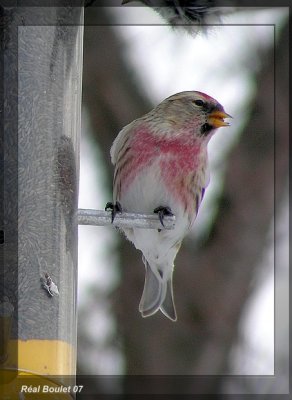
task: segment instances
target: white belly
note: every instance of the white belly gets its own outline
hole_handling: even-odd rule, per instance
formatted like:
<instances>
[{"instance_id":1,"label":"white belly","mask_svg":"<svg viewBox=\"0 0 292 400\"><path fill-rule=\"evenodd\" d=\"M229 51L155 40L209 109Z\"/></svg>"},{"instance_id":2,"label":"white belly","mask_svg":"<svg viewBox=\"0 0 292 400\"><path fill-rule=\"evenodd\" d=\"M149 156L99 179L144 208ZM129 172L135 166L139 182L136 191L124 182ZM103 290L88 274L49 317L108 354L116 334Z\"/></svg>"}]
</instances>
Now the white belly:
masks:
<instances>
[{"instance_id":1,"label":"white belly","mask_svg":"<svg viewBox=\"0 0 292 400\"><path fill-rule=\"evenodd\" d=\"M159 206L169 206L176 218L175 228L172 230L162 230L160 231L152 229L141 229L137 228L124 230L126 235L134 244L136 248L141 250L150 263L152 259L156 263L165 262L166 259L172 263L177 251L176 245L180 242L187 232L189 228L189 221L187 215L178 202L167 189L159 173L159 169L153 165L147 169L145 173L140 173L123 194L119 200L124 211L142 213L153 213L154 209Z\"/></svg>"}]
</instances>

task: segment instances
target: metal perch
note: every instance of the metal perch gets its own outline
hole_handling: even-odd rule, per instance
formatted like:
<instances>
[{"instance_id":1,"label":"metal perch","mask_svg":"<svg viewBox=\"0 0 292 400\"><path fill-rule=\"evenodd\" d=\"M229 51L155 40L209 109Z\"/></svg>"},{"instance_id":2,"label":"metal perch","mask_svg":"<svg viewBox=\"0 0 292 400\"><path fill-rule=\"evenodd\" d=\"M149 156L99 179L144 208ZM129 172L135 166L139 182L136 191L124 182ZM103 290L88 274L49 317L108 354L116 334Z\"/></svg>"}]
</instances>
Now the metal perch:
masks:
<instances>
[{"instance_id":1,"label":"metal perch","mask_svg":"<svg viewBox=\"0 0 292 400\"><path fill-rule=\"evenodd\" d=\"M157 214L148 214L128 213L124 212L120 213L117 213L113 222L111 222L112 215L111 211L96 210L90 209L78 209L78 225L87 225L102 226L111 225L123 228L132 228L157 229L165 229L169 230L174 229L175 225L175 216L165 216L163 220L164 228L162 225Z\"/></svg>"}]
</instances>

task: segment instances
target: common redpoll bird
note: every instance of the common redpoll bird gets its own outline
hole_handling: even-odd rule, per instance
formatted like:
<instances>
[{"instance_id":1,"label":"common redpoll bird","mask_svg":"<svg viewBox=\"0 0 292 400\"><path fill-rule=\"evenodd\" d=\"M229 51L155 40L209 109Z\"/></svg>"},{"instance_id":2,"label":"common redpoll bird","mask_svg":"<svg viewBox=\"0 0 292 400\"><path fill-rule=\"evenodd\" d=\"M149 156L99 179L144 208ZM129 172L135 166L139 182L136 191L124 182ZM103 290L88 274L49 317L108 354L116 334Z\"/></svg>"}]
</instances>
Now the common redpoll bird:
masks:
<instances>
[{"instance_id":1,"label":"common redpoll bird","mask_svg":"<svg viewBox=\"0 0 292 400\"><path fill-rule=\"evenodd\" d=\"M157 213L162 223L164 215L175 215L175 228L171 230L159 229L159 230L132 228L123 229L126 236L142 253L146 271L144 287L139 309L143 317L151 316L159 310L174 322L177 318L173 297L173 288L172 279L175 258L184 237L190 229L195 219L209 181L208 168L207 144L217 128L230 125L224 119L230 117L216 100L202 92L194 91L185 91L168 97L147 114L135 120L121 130L111 148L111 158L115 168L113 187L113 203L108 203L107 208L112 207L113 219L116 212L123 211L139 213Z\"/></svg>"}]
</instances>

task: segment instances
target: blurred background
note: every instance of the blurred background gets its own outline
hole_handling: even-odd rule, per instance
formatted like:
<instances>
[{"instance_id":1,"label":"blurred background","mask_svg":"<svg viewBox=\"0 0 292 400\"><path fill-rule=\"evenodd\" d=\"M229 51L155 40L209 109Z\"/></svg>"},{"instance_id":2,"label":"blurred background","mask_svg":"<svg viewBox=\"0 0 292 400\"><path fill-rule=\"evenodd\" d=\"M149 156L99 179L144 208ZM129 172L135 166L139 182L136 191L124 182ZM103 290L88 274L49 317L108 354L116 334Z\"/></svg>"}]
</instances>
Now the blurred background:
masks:
<instances>
[{"instance_id":1,"label":"blurred background","mask_svg":"<svg viewBox=\"0 0 292 400\"><path fill-rule=\"evenodd\" d=\"M79 226L78 359L78 374L119 376L119 386L126 387L126 375L154 375L213 376L211 381L197 380L196 391L204 394L281 393L287 391L288 369L288 226L288 87L283 77L288 76L288 8L236 9L221 15L216 25L190 35L178 28L172 29L152 8L124 6L120 7L85 7L83 102L79 208L103 209L107 201L111 201L113 168L110 162L109 150L114 139L122 127L144 114L168 96L184 90L199 90L217 99L233 117L231 128L217 131L209 145L211 180L198 216L177 257L174 278L174 293L179 321L172 323L159 313L148 319L141 318L138 308L144 281L144 268L140 253L116 230L110 227Z\"/></svg>"}]
</instances>

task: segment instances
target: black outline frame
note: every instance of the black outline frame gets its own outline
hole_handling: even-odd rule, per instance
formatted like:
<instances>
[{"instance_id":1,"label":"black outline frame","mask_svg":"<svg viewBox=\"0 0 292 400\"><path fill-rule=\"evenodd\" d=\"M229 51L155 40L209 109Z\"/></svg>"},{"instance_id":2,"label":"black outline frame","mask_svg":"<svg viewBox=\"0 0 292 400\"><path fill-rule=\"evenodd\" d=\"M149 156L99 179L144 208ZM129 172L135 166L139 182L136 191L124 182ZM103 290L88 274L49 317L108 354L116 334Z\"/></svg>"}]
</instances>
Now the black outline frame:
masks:
<instances>
[{"instance_id":1,"label":"black outline frame","mask_svg":"<svg viewBox=\"0 0 292 400\"><path fill-rule=\"evenodd\" d=\"M163 382L162 388L165 385L169 387L182 389L184 387L190 387L190 383L194 384L197 379L209 381L217 378L210 376L154 376L148 375L150 376L129 376L126 379L126 386L130 390L126 394L137 395L144 394L159 395L159 398L166 394L168 399L170 395L184 395L199 394L194 391L185 393L182 391L167 394L162 390L161 392L159 388ZM101 381L102 386L107 383L116 383L116 387L118 388L120 383L121 377L117 376L85 376L81 375L77 377L77 385L84 385L84 390L81 394L82 399L86 394L93 394L96 379ZM276 93L278 80L277 71L277 58L276 35L276 26L273 23L274 28L274 43L275 55L274 59L275 97L274 109L275 115L274 121L275 127L275 133L277 128L277 111L276 113L277 101ZM10 0L1 2L3 7L23 6L27 7L40 6L33 1L16 1ZM258 381L259 376L242 376L226 375L236 380L249 379ZM2 76L0 89L1 97L1 110L3 110L4 98L3 81L3 76ZM272 5L275 7L279 7L283 6L290 8L289 1L280 1L279 3ZM275 162L274 167L276 171L276 158L282 156L281 154L277 154L277 148L276 141L274 138L275 152ZM71 2L70 6L82 6L82 1L75 0ZM1 74L5 74L3 59L3 54L1 54L1 66L0 68ZM99 395L117 395L121 394L118 389L117 392L109 393L100 393ZM277 292L276 282L277 280L277 274L275 269L275 301L276 303ZM275 376L262 376L263 379L274 380L278 378ZM0 167L2 167L3 159L2 149L0 147ZM43 1L48 4L44 6L54 6L54 1ZM274 262L276 267L277 256L275 244ZM244 396L249 399L249 396L240 394L234 395L228 395L224 394L224 396ZM276 396L281 396L281 398L289 398L289 394L281 394ZM107 6L113 6L118 5L119 1L118 0ZM134 390L131 390L131 380L135 380L134 385ZM275 191L275 213L277 212L276 195ZM253 399L256 396L264 396L261 394L253 394ZM3 127L3 119L1 119L1 124L0 128ZM255 25L253 24L235 24L238 25ZM261 6L265 6L267 2L261 2L259 3L265 3ZM274 229L276 229L276 217L274 223L275 224ZM1 187L3 187L3 182L0 181ZM136 390L139 386L142 390ZM275 342L276 340L276 329L275 331ZM256 7L261 7L258 3ZM168 24L158 24L164 26ZM290 384L289 382L289 393L290 391ZM236 25L234 24L225 24L228 25ZM276 312L276 304L275 305L275 314ZM61 4L57 0L56 3ZM276 361L276 353L275 355L275 363ZM1 131L3 135L3 128ZM3 217L0 213L1 219ZM269 24L262 24L265 25L271 25ZM42 24L34 24L38 25Z\"/></svg>"}]
</instances>

